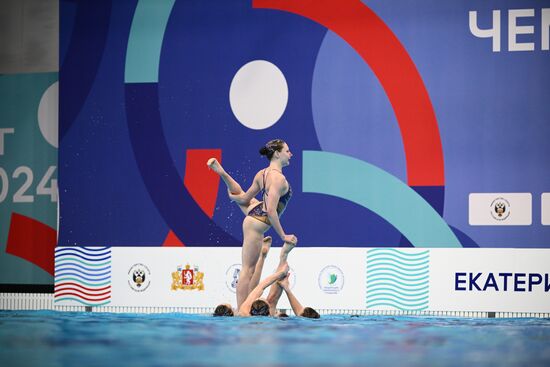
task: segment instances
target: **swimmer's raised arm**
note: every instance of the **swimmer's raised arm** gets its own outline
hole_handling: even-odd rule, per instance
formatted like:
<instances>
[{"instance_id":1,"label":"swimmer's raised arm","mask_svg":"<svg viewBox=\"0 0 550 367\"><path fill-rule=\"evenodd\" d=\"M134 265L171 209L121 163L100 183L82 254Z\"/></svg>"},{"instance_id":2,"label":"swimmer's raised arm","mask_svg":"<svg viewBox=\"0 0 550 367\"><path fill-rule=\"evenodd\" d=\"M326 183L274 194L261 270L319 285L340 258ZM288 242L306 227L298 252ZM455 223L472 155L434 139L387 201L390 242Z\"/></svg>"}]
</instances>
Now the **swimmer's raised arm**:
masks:
<instances>
[{"instance_id":1,"label":"swimmer's raised arm","mask_svg":"<svg viewBox=\"0 0 550 367\"><path fill-rule=\"evenodd\" d=\"M290 289L289 281L289 277L287 275L284 279L278 282L279 286L284 290L287 295L289 301L292 309L294 313L296 316L300 316L303 314L304 308L300 303L296 297L294 295Z\"/></svg>"}]
</instances>

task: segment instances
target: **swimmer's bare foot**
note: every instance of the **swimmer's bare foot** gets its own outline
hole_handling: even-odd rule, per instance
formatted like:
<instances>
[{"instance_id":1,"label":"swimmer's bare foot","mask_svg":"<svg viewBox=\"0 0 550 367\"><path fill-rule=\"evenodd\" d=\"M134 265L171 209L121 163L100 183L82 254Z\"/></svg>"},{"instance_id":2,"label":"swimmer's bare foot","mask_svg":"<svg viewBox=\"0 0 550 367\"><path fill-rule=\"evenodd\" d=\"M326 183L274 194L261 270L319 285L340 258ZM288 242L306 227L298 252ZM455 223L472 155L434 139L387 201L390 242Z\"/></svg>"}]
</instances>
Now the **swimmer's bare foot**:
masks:
<instances>
[{"instance_id":1,"label":"swimmer's bare foot","mask_svg":"<svg viewBox=\"0 0 550 367\"><path fill-rule=\"evenodd\" d=\"M266 257L270 249L272 242L272 237L270 236L266 236L263 240L261 252L262 257Z\"/></svg>"},{"instance_id":2,"label":"swimmer's bare foot","mask_svg":"<svg viewBox=\"0 0 550 367\"><path fill-rule=\"evenodd\" d=\"M280 258L280 262L286 262L288 255L296 245L292 243L286 241L281 249Z\"/></svg>"},{"instance_id":3,"label":"swimmer's bare foot","mask_svg":"<svg viewBox=\"0 0 550 367\"><path fill-rule=\"evenodd\" d=\"M223 168L216 158L210 158L207 162L207 166L215 172L220 175L221 175L225 172Z\"/></svg>"}]
</instances>

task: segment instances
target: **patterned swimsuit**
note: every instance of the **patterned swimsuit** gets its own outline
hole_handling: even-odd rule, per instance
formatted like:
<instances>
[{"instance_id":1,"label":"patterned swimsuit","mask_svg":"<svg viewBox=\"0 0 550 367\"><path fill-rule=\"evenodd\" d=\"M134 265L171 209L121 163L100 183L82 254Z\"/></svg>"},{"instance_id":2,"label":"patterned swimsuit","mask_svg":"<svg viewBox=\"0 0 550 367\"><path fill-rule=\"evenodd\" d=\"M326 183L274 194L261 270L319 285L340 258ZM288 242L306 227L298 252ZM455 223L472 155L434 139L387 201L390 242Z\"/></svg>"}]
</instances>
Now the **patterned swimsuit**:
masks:
<instances>
[{"instance_id":1,"label":"patterned swimsuit","mask_svg":"<svg viewBox=\"0 0 550 367\"><path fill-rule=\"evenodd\" d=\"M262 201L249 211L248 215L269 225L271 225L267 213L264 209L264 204L266 201L267 194L265 190L265 185L266 177L268 172L264 171L263 181L262 196ZM277 207L277 212L279 216L280 216L292 196L292 189L289 183L289 189L284 195L280 197Z\"/></svg>"}]
</instances>

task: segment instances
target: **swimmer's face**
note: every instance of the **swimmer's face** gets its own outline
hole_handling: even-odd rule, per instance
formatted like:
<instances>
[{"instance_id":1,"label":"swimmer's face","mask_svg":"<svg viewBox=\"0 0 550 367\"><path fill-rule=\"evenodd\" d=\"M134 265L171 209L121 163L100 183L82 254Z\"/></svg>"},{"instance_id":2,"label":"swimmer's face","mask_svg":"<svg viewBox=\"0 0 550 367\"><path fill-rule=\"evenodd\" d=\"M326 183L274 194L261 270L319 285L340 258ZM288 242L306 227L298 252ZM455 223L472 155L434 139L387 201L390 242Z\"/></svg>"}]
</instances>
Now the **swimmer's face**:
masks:
<instances>
[{"instance_id":1,"label":"swimmer's face","mask_svg":"<svg viewBox=\"0 0 550 367\"><path fill-rule=\"evenodd\" d=\"M290 164L290 160L292 156L292 154L287 144L285 143L282 149L279 153L279 157L281 161L283 166L287 166Z\"/></svg>"}]
</instances>

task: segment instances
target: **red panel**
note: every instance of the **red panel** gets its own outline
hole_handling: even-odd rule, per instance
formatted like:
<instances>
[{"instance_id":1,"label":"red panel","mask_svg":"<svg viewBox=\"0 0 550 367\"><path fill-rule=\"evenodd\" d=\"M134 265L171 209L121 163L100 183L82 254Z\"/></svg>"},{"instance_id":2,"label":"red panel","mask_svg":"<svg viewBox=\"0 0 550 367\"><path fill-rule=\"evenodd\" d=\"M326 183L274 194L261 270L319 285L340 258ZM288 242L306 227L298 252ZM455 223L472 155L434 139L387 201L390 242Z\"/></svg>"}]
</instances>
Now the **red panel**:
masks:
<instances>
[{"instance_id":1,"label":"red panel","mask_svg":"<svg viewBox=\"0 0 550 367\"><path fill-rule=\"evenodd\" d=\"M212 157L217 158L221 163L221 149L192 149L186 151L186 166L184 180L184 184L190 194L206 215L212 218L214 213L217 197L220 177L209 169L206 164L207 160ZM163 246L185 246L171 230L164 241Z\"/></svg>"},{"instance_id":2,"label":"red panel","mask_svg":"<svg viewBox=\"0 0 550 367\"><path fill-rule=\"evenodd\" d=\"M436 118L429 96L418 71L406 50L388 26L368 7L359 0L253 0L253 7L275 9L294 13L310 19L324 26L337 34L356 50L377 76L389 99L400 127L406 155L408 180L409 186L444 186L444 167L442 147Z\"/></svg>"},{"instance_id":3,"label":"red panel","mask_svg":"<svg viewBox=\"0 0 550 367\"><path fill-rule=\"evenodd\" d=\"M54 259L55 247L57 243L57 232L50 227L36 220L17 213L12 213L6 249L6 253L17 256L30 262L38 266L53 276L54 274Z\"/></svg>"}]
</instances>

